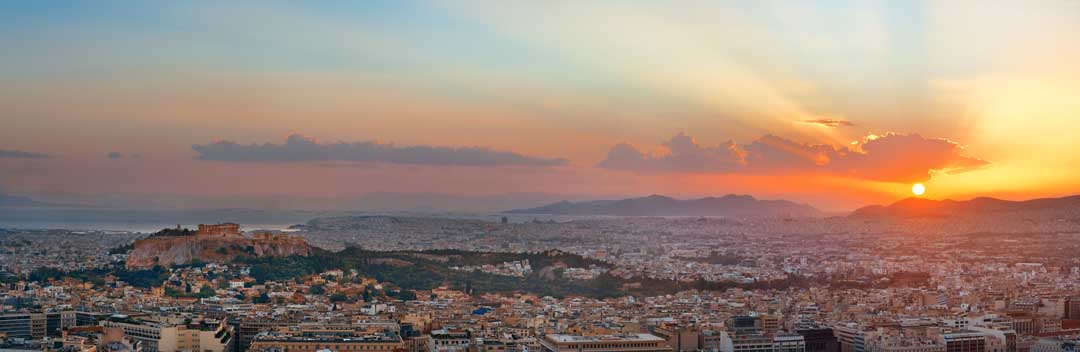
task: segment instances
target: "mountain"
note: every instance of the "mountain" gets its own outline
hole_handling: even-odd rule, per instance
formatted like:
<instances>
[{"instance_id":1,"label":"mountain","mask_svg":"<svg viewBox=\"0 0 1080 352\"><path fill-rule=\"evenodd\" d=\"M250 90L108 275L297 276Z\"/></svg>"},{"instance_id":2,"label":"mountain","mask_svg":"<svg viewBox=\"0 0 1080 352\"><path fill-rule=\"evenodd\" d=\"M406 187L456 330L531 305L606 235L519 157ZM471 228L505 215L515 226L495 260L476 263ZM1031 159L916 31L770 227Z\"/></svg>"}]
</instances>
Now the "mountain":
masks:
<instances>
[{"instance_id":1,"label":"mountain","mask_svg":"<svg viewBox=\"0 0 1080 352\"><path fill-rule=\"evenodd\" d=\"M0 207L29 207L46 206L47 204L36 201L28 197L19 196L3 194L0 194Z\"/></svg>"},{"instance_id":2,"label":"mountain","mask_svg":"<svg viewBox=\"0 0 1080 352\"><path fill-rule=\"evenodd\" d=\"M373 192L343 202L337 208L342 209L362 211L405 211L434 213L439 212L499 212L503 210L524 207L530 207L557 201L569 197L564 195L541 193L512 193L485 195L461 195L434 193ZM591 199L579 197L577 199Z\"/></svg>"},{"instance_id":3,"label":"mountain","mask_svg":"<svg viewBox=\"0 0 1080 352\"><path fill-rule=\"evenodd\" d=\"M1011 201L985 197L980 197L965 201L945 200L940 201L916 198L907 198L887 206L877 205L867 206L854 211L848 216L854 218L897 217L901 218L922 217L942 217L972 215L991 213L1007 213L1033 211L1080 210L1080 195L1058 198L1044 198L1021 201Z\"/></svg>"},{"instance_id":4,"label":"mountain","mask_svg":"<svg viewBox=\"0 0 1080 352\"><path fill-rule=\"evenodd\" d=\"M784 200L758 200L748 195L729 195L687 200L681 200L659 195L618 200L605 200L581 202L564 201L534 208L509 210L505 213L529 214L584 215L649 216L713 216L736 217L822 217L822 213L813 207Z\"/></svg>"}]
</instances>

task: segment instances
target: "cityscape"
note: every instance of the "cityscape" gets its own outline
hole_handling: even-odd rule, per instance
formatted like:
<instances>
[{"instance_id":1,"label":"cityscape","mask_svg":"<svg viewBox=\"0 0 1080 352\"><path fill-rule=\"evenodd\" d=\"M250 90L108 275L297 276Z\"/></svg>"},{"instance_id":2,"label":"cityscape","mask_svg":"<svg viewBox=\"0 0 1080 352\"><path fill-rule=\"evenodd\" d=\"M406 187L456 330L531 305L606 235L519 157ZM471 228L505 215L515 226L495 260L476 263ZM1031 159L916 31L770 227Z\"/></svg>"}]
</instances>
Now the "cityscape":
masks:
<instances>
[{"instance_id":1,"label":"cityscape","mask_svg":"<svg viewBox=\"0 0 1080 352\"><path fill-rule=\"evenodd\" d=\"M243 230L239 223L205 224L193 229L169 228L150 234L126 231L4 230L0 259L6 287L0 330L9 348L60 350L233 351L385 350L390 351L984 351L1073 351L1080 329L1080 223L1069 221L1048 229L1043 221L996 227L998 232L984 232L983 214L942 219L857 217L804 218L618 217L518 222L391 215L321 217L285 230ZM990 217L1022 216L1034 218L1058 211L1038 210L1026 215L1000 211Z\"/></svg>"},{"instance_id":2,"label":"cityscape","mask_svg":"<svg viewBox=\"0 0 1080 352\"><path fill-rule=\"evenodd\" d=\"M0 3L0 187L0 352L1001 352L1077 352L1080 342L1080 144L1080 1L953 1L397 2L393 1L194 2L38 1Z\"/></svg>"}]
</instances>

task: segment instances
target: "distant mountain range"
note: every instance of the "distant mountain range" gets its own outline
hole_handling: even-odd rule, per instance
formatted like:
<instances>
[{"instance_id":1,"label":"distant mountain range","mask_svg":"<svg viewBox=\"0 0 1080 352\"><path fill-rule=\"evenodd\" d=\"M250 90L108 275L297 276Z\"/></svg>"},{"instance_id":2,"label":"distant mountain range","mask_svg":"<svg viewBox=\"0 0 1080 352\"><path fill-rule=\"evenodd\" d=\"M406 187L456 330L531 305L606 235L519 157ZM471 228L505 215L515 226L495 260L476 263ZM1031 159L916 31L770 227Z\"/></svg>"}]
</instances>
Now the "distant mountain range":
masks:
<instances>
[{"instance_id":1,"label":"distant mountain range","mask_svg":"<svg viewBox=\"0 0 1080 352\"><path fill-rule=\"evenodd\" d=\"M1045 198L1022 201L1011 201L985 197L980 197L965 201L945 200L940 201L916 198L908 198L887 206L877 205L867 206L853 211L848 217L859 218L892 217L899 218L926 217L940 217L970 215L977 215L989 213L1016 212L1048 210L1064 210L1075 209L1080 210L1080 195L1058 198Z\"/></svg>"},{"instance_id":2,"label":"distant mountain range","mask_svg":"<svg viewBox=\"0 0 1080 352\"><path fill-rule=\"evenodd\" d=\"M820 217L824 214L814 207L783 200L760 200L748 195L731 195L685 200L681 200L659 195L653 195L645 197L613 200L605 200L578 202L563 201L535 208L509 210L505 213L526 214L583 215L646 216L713 216L736 217Z\"/></svg>"},{"instance_id":3,"label":"distant mountain range","mask_svg":"<svg viewBox=\"0 0 1080 352\"><path fill-rule=\"evenodd\" d=\"M107 194L86 196L48 193L42 198L0 193L0 207L6 208L3 218L47 219L65 218L94 219L99 217L111 219L121 215L126 219L137 213L146 218L156 211L163 216L172 210L208 214L221 213L223 208L230 209L230 216L245 209L255 213L262 211L283 212L297 212L297 219L308 213L411 211L416 212L460 212L565 215L773 217L824 217L828 215L809 205L783 200L760 200L748 195L731 195L682 200L660 195L625 199L593 200L586 197L539 193L516 193L492 195L452 195L448 194L376 192L356 197L328 198L310 198L279 196L208 196ZM1056 211L1080 213L1080 195L1065 197L1013 201L984 197L964 201L909 198L887 205L874 205L862 207L848 214L852 218L897 218L940 217L1038 211Z\"/></svg>"},{"instance_id":4,"label":"distant mountain range","mask_svg":"<svg viewBox=\"0 0 1080 352\"><path fill-rule=\"evenodd\" d=\"M0 207L31 207L44 206L48 204L39 202L32 199L28 197L11 195L0 194Z\"/></svg>"}]
</instances>

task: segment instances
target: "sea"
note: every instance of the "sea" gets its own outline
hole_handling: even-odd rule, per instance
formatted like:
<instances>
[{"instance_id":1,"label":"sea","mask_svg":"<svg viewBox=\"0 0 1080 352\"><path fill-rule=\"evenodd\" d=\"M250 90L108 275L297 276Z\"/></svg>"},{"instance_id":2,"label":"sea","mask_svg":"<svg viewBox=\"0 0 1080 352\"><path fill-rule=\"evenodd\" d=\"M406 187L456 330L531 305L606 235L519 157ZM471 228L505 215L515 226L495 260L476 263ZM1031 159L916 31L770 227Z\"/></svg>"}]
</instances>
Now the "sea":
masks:
<instances>
[{"instance_id":1,"label":"sea","mask_svg":"<svg viewBox=\"0 0 1080 352\"><path fill-rule=\"evenodd\" d=\"M576 216L488 213L470 213L429 211L421 212L400 211L380 212L350 211L268 210L236 208L216 209L141 209L78 207L0 207L0 228L13 229L57 229L79 231L97 230L151 233L162 229L175 227L194 228L201 224L232 222L240 224L245 231L258 230L290 231L290 227L317 217L379 215L431 217L474 219L498 222L505 216L509 222L546 221L568 221L585 217Z\"/></svg>"}]
</instances>

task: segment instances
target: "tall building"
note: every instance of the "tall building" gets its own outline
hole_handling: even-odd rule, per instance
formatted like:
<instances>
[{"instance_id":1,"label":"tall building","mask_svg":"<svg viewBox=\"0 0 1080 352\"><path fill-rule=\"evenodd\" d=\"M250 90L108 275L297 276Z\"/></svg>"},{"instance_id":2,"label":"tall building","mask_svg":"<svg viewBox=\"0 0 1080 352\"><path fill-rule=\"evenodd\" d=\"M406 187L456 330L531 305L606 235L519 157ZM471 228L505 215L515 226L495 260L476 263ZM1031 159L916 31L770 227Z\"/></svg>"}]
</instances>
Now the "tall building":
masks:
<instances>
[{"instance_id":1,"label":"tall building","mask_svg":"<svg viewBox=\"0 0 1080 352\"><path fill-rule=\"evenodd\" d=\"M33 338L32 330L34 331L31 318L29 313L17 313L13 314L8 314L0 315L0 332L11 338L20 338L29 339Z\"/></svg>"},{"instance_id":2,"label":"tall building","mask_svg":"<svg viewBox=\"0 0 1080 352\"><path fill-rule=\"evenodd\" d=\"M805 352L806 350L805 339L800 335L778 335L773 338L773 352Z\"/></svg>"},{"instance_id":3,"label":"tall building","mask_svg":"<svg viewBox=\"0 0 1080 352\"><path fill-rule=\"evenodd\" d=\"M144 352L172 352L187 351L220 352L232 351L235 341L233 328L222 320L200 319L194 319L178 316L150 316L135 318L122 315L116 315L100 322L105 328L121 328L125 336L140 341Z\"/></svg>"},{"instance_id":4,"label":"tall building","mask_svg":"<svg viewBox=\"0 0 1080 352\"><path fill-rule=\"evenodd\" d=\"M805 339L800 335L775 335L772 330L766 329L768 322L760 316L737 316L728 319L725 323L725 330L720 333L720 351L727 352L805 352L806 348Z\"/></svg>"},{"instance_id":5,"label":"tall building","mask_svg":"<svg viewBox=\"0 0 1080 352\"><path fill-rule=\"evenodd\" d=\"M941 334L941 338L945 345L945 352L986 352L987 348L986 337L983 333L970 331L961 331Z\"/></svg>"},{"instance_id":6,"label":"tall building","mask_svg":"<svg viewBox=\"0 0 1080 352\"><path fill-rule=\"evenodd\" d=\"M804 337L806 352L839 352L840 350L839 343L831 328L812 328L810 329L805 329L797 330L796 333Z\"/></svg>"},{"instance_id":7,"label":"tall building","mask_svg":"<svg viewBox=\"0 0 1080 352\"><path fill-rule=\"evenodd\" d=\"M695 351L699 350L700 332L696 329L672 324L658 326L654 329L653 333L657 336L666 340L668 345L675 351Z\"/></svg>"},{"instance_id":8,"label":"tall building","mask_svg":"<svg viewBox=\"0 0 1080 352\"><path fill-rule=\"evenodd\" d=\"M55 312L13 313L0 315L0 333L4 333L8 337L30 339L40 339L48 336L53 337L57 337L61 336L63 330L77 325L76 311L61 311Z\"/></svg>"},{"instance_id":9,"label":"tall building","mask_svg":"<svg viewBox=\"0 0 1080 352\"><path fill-rule=\"evenodd\" d=\"M779 331L781 322L780 316L773 314L763 314L758 317L761 322L761 327L766 335L774 335Z\"/></svg>"},{"instance_id":10,"label":"tall building","mask_svg":"<svg viewBox=\"0 0 1080 352\"><path fill-rule=\"evenodd\" d=\"M720 351L725 352L806 352L806 345L803 336L799 335L781 335L773 336L761 334L741 334L725 331L720 334Z\"/></svg>"},{"instance_id":11,"label":"tall building","mask_svg":"<svg viewBox=\"0 0 1080 352\"><path fill-rule=\"evenodd\" d=\"M1071 296L1066 298L1064 303L1065 319L1080 319L1080 296Z\"/></svg>"},{"instance_id":12,"label":"tall building","mask_svg":"<svg viewBox=\"0 0 1080 352\"><path fill-rule=\"evenodd\" d=\"M269 332L278 328L287 326L296 322L289 319L281 319L254 317L244 317L234 324L238 336L237 340L238 346L240 351L244 351L249 348L257 335L265 332Z\"/></svg>"},{"instance_id":13,"label":"tall building","mask_svg":"<svg viewBox=\"0 0 1080 352\"><path fill-rule=\"evenodd\" d=\"M467 351L471 345L472 334L467 330L443 328L438 330L432 330L428 336L427 346L429 352L452 352Z\"/></svg>"},{"instance_id":14,"label":"tall building","mask_svg":"<svg viewBox=\"0 0 1080 352\"><path fill-rule=\"evenodd\" d=\"M1032 347L1031 352L1075 352L1080 350L1080 338L1074 339L1065 339L1058 337L1043 337L1038 339Z\"/></svg>"},{"instance_id":15,"label":"tall building","mask_svg":"<svg viewBox=\"0 0 1080 352\"><path fill-rule=\"evenodd\" d=\"M921 325L909 325L901 324L884 327L880 327L875 331L866 333L866 351L871 352L944 352L947 348L944 342L934 337L933 333L938 332L941 327Z\"/></svg>"},{"instance_id":16,"label":"tall building","mask_svg":"<svg viewBox=\"0 0 1080 352\"><path fill-rule=\"evenodd\" d=\"M839 344L840 352L866 352L866 331L862 330L858 325L852 324L846 324L842 325L837 325L832 328Z\"/></svg>"}]
</instances>

